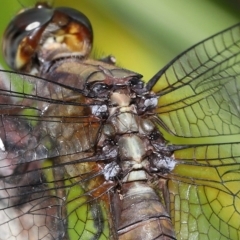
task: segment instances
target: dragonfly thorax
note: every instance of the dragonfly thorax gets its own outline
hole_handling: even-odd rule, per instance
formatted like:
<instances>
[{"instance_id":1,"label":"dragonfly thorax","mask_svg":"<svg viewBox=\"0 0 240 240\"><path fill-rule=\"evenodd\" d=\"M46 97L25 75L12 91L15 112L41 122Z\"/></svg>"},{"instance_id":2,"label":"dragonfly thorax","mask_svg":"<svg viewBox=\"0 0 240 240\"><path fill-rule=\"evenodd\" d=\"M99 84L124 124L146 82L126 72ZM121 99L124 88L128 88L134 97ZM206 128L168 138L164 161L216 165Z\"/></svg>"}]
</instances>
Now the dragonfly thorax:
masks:
<instances>
[{"instance_id":1,"label":"dragonfly thorax","mask_svg":"<svg viewBox=\"0 0 240 240\"><path fill-rule=\"evenodd\" d=\"M162 145L167 144L159 132L158 137L162 139L159 141L161 148L156 146L156 139L153 140L152 133L158 131L155 126L153 114L153 110L158 99L158 97L144 89L140 79L133 85L131 83L131 79L119 79L119 85L116 77L106 74L108 71L108 66L101 67L109 84L104 84L105 80L93 83L87 93L91 96L95 96L98 104L93 108L92 115L97 113L96 117L100 117L99 112L104 109L103 116L107 116L99 138L98 146L101 156L110 156L109 152L114 153L111 157L110 163L105 166L104 175L106 180L112 179L116 177L122 179L121 182L142 181L147 181L153 172L167 172L173 170L175 164L170 151L166 154L166 150L163 151ZM96 97L94 92L96 91L100 93ZM91 101L94 106L94 100ZM100 110L96 111L97 107Z\"/></svg>"}]
</instances>

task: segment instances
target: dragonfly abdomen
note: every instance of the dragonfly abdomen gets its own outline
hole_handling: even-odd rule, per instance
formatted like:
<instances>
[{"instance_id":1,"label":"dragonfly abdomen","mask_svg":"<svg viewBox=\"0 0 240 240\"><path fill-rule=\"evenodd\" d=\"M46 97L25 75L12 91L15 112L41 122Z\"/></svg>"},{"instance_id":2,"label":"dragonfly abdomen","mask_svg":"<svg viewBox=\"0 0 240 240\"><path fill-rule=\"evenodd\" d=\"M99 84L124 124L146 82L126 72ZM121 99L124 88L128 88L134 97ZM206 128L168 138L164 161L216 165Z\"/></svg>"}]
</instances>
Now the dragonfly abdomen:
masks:
<instances>
[{"instance_id":1,"label":"dragonfly abdomen","mask_svg":"<svg viewBox=\"0 0 240 240\"><path fill-rule=\"evenodd\" d=\"M118 232L120 240L129 239L148 239L146 240L155 239L175 239L174 234L172 223L170 218L167 212L162 204L159 200L159 198L153 189L144 181L138 181L134 182L124 183L122 187L122 207L121 218L119 224L119 228Z\"/></svg>"},{"instance_id":2,"label":"dragonfly abdomen","mask_svg":"<svg viewBox=\"0 0 240 240\"><path fill-rule=\"evenodd\" d=\"M157 98L154 94L147 91L141 81L139 76L129 77L124 69L118 69L118 75L126 76L119 79L113 75L110 75L107 71L111 70L111 66L106 65L102 65L102 74L106 78L102 81L97 81L91 86L87 92L92 96L97 89L98 91L98 100L107 103L106 114L102 114L107 117L102 128L98 143L99 152L99 156L104 156L105 161L103 173L106 181L114 181L116 186L115 191L118 195L119 201L112 204L118 209L114 209L118 216L116 226L118 238L122 240L129 239L133 240L144 239L148 240L159 239L175 239L175 235L170 217L161 199L153 188L151 182L165 172L171 170L174 164L174 159L171 158L172 153L167 150L166 143L155 126L153 108L157 102ZM98 112L94 110L93 113Z\"/></svg>"}]
</instances>

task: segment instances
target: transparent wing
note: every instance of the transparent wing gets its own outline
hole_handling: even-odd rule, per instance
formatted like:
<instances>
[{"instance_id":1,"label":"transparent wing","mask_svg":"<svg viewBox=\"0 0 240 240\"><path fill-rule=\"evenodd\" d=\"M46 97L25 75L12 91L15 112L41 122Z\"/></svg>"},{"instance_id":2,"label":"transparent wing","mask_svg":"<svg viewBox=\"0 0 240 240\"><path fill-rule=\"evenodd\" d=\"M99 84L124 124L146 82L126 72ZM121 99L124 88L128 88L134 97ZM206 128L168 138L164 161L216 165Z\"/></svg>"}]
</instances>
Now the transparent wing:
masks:
<instances>
[{"instance_id":1,"label":"transparent wing","mask_svg":"<svg viewBox=\"0 0 240 240\"><path fill-rule=\"evenodd\" d=\"M169 178L168 187L170 195L171 215L175 226L175 230L178 238L185 239L238 239L240 232L240 225L237 220L240 216L239 210L240 206L239 198L240 189L239 184L240 176L239 172L240 168L240 158L239 143L219 144L212 145L208 144L204 146L194 147L180 151L176 151L174 155L179 163L172 173L168 176Z\"/></svg>"},{"instance_id":2,"label":"transparent wing","mask_svg":"<svg viewBox=\"0 0 240 240\"><path fill-rule=\"evenodd\" d=\"M2 99L0 112L4 123L12 120L17 122L18 119L27 126L29 134L32 134L31 138L33 143L33 137L37 138L34 142L33 148L35 152L31 155L35 155L34 159L43 159L48 157L52 157L60 155L83 151L83 147L72 149L60 149L55 146L51 145L51 149L49 152L45 142L47 138L52 142L56 141L60 142L60 138L65 137L62 135L54 135L54 131L57 131L56 128L63 128L63 125L69 126L74 123L81 125L84 129L84 123L88 123L91 122L89 115L86 115L86 105L79 103L76 99L80 101L82 97L80 93L66 88L58 83L51 82L41 79L15 73L9 73L5 72L4 75L8 74L11 81L0 90L0 95ZM13 90L13 81L16 80L18 85L18 90ZM65 140L69 142L69 145L76 145L72 143L77 139L74 139ZM36 152L36 147L42 148L40 152ZM5 138L9 137L7 131L5 133ZM9 144L10 139L6 139L7 144ZM90 146L95 141L92 138ZM33 134L33 125L35 129ZM72 99L68 96L72 95ZM9 99L7 103L5 99ZM98 122L96 118L94 122ZM32 160L34 157L30 156Z\"/></svg>"},{"instance_id":3,"label":"transparent wing","mask_svg":"<svg viewBox=\"0 0 240 240\"><path fill-rule=\"evenodd\" d=\"M240 86L239 79L240 67L239 63L240 59L240 25L238 24L199 43L180 55L155 76L160 76L159 81L153 81L149 83L149 87L154 84L153 89L160 97L157 112L166 129L174 135L192 139L193 138L208 137L219 136L223 135L226 140L230 134L231 140L235 134L235 140L239 139L240 126L239 115L239 90Z\"/></svg>"},{"instance_id":4,"label":"transparent wing","mask_svg":"<svg viewBox=\"0 0 240 240\"><path fill-rule=\"evenodd\" d=\"M115 215L111 207L111 203L113 183L106 184L103 174L103 165L101 161L110 159L110 157L97 155L96 141L100 131L102 123L100 119L92 117L90 109L94 106L95 112L102 107L100 103L87 103L83 94L83 86L79 84L79 79L74 78L74 74L69 77L67 86L62 84L60 78L55 82L23 74L0 71L0 78L0 197L0 223L1 239L28 239L38 237L38 239L65 239L68 235L68 239L116 239L113 220ZM65 81L67 76L63 75ZM101 162L96 163L97 159Z\"/></svg>"},{"instance_id":5,"label":"transparent wing","mask_svg":"<svg viewBox=\"0 0 240 240\"><path fill-rule=\"evenodd\" d=\"M156 75L154 79L149 82L148 87L153 89L160 96L157 110L159 126L167 137L166 132L174 136L169 138L171 143L194 146L187 149L175 151L174 155L178 162L177 167L168 176L169 180L168 184L170 195L171 216L175 225L175 230L179 239L238 239L240 235L240 225L238 221L240 214L240 194L240 176L239 172L240 168L240 113L239 109L240 97L240 23L201 42L180 55Z\"/></svg>"}]
</instances>

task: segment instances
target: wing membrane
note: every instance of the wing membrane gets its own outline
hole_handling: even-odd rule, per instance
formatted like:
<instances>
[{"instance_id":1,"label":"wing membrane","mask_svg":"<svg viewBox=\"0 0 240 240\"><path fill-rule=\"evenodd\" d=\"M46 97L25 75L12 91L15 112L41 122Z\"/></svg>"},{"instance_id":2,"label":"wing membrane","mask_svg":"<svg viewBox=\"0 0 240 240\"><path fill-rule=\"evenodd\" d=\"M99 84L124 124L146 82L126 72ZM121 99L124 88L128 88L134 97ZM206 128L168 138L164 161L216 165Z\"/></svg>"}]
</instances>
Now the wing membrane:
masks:
<instances>
[{"instance_id":1,"label":"wing membrane","mask_svg":"<svg viewBox=\"0 0 240 240\"><path fill-rule=\"evenodd\" d=\"M113 185L109 184L104 184L105 179L96 163L88 164L82 164L77 161L66 164L62 157L61 164L57 161L42 164L41 169L38 165L35 170L33 166L41 163L33 161L28 165L28 169L20 169L10 176L0 177L0 204L1 212L0 227L2 236L7 238L8 233L14 234L10 237L15 237L19 239L24 239L24 233L21 228L25 225L28 225L28 234L35 236L39 236L39 239L53 239L62 238L68 231L69 237L74 237L74 239L99 237L105 239L113 238L113 232L109 232L109 226L113 231L114 225L111 221L112 218L109 203L111 197L109 192ZM80 158L80 156L75 156L75 160Z\"/></svg>"},{"instance_id":2,"label":"wing membrane","mask_svg":"<svg viewBox=\"0 0 240 240\"><path fill-rule=\"evenodd\" d=\"M6 77L6 74L9 78L9 82L3 85L0 91L0 96L1 132L2 141L9 145L17 136L22 134L22 139L18 141L25 141L25 144L31 140L31 147L28 145L28 150L33 149L32 154L28 156L29 160L43 159L80 152L90 149L94 145L100 122L97 118L93 119L89 110L89 106L82 101L83 97L80 93L82 89L77 89L73 87L67 87L55 82L23 74L8 72L0 72ZM14 80L18 80L18 87L13 87ZM85 136L85 144L81 143L81 136ZM27 154L21 153L22 157L27 160ZM18 127L25 126L24 133ZM66 143L65 147L59 145L64 141ZM0 80L4 76L0 75ZM35 151L38 147L39 151Z\"/></svg>"},{"instance_id":3,"label":"wing membrane","mask_svg":"<svg viewBox=\"0 0 240 240\"><path fill-rule=\"evenodd\" d=\"M156 75L161 75L159 80L155 84L152 89L160 95L157 112L159 117L166 127L166 130L177 136L198 138L202 137L232 135L240 136L239 106L240 72L240 27L239 24L215 35L200 43L194 46L176 58L165 68Z\"/></svg>"},{"instance_id":4,"label":"wing membrane","mask_svg":"<svg viewBox=\"0 0 240 240\"><path fill-rule=\"evenodd\" d=\"M1 211L0 220L0 228L2 239L25 239L37 236L41 239L61 239L68 234L70 238L77 239L81 238L86 239L94 238L109 239L116 239L113 213L110 204L112 196L110 191L114 185L105 183L105 179L102 172L103 166L95 161L102 159L96 153L95 145L102 124L99 119L92 117L90 109L93 104L84 102L83 92L76 79L72 83L71 87L61 83L22 74L2 71L0 75L0 79L8 79L8 81L1 81L0 98L0 113L1 117L0 126L0 207ZM102 106L96 102L94 108ZM103 158L108 161L107 157Z\"/></svg>"},{"instance_id":5,"label":"wing membrane","mask_svg":"<svg viewBox=\"0 0 240 240\"><path fill-rule=\"evenodd\" d=\"M168 176L169 180L168 185L170 196L170 206L172 219L175 224L175 229L178 239L238 239L240 229L238 221L240 215L239 188L240 174L240 153L239 148L240 128L240 23L213 36L197 44L177 57L162 70L157 73L147 86L160 95L157 110L160 128L174 136L170 142L176 144L189 146L189 148L175 151L174 155L178 163L176 167Z\"/></svg>"},{"instance_id":6,"label":"wing membrane","mask_svg":"<svg viewBox=\"0 0 240 240\"><path fill-rule=\"evenodd\" d=\"M194 147L188 149L177 151L174 154L179 163L172 173L168 176L170 180L168 184L170 196L171 208L171 214L173 222L175 222L175 230L179 238L184 239L190 239L194 237L199 239L203 239L209 237L225 239L236 239L239 235L239 222L236 220L240 218L239 207L239 195L240 189L239 185L240 177L240 163L239 141L238 143L209 145ZM185 227L185 221L192 227L190 228Z\"/></svg>"}]
</instances>

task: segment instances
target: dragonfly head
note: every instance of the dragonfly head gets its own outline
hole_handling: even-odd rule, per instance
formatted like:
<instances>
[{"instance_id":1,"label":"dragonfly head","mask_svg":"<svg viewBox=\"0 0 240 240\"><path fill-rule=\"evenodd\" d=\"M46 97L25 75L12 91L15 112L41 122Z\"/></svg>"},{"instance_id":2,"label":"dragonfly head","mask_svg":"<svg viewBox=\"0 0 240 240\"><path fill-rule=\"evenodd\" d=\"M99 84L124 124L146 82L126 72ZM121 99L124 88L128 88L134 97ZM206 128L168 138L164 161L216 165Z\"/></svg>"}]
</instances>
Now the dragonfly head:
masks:
<instances>
[{"instance_id":1,"label":"dragonfly head","mask_svg":"<svg viewBox=\"0 0 240 240\"><path fill-rule=\"evenodd\" d=\"M84 14L74 9L65 7L52 8L46 4L36 4L34 8L25 9L12 19L5 32L3 39L3 51L7 62L10 67L16 70L33 73L33 70L37 70L40 63L51 61L64 57L71 56L79 56L83 58L88 56L92 48L93 34L91 23Z\"/></svg>"}]
</instances>

